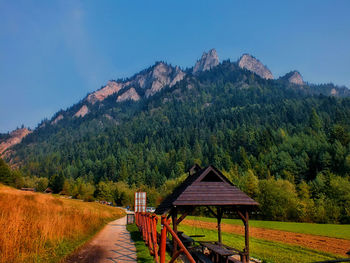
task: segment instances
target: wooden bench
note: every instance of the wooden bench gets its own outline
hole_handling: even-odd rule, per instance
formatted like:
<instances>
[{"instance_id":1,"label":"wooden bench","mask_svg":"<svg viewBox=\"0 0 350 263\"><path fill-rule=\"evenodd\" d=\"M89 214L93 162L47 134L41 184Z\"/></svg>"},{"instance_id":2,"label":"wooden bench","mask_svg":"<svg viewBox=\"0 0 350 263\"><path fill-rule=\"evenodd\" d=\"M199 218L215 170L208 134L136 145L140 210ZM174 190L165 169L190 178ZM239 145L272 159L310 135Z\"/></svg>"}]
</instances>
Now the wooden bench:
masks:
<instances>
[{"instance_id":1,"label":"wooden bench","mask_svg":"<svg viewBox=\"0 0 350 263\"><path fill-rule=\"evenodd\" d=\"M240 260L234 259L236 258L230 257L228 258L229 262L237 263L241 263L243 259L246 255L246 253L235 248L230 247L226 245L223 244L221 245L227 249L234 251L235 253L236 254L240 256Z\"/></svg>"},{"instance_id":2,"label":"wooden bench","mask_svg":"<svg viewBox=\"0 0 350 263\"><path fill-rule=\"evenodd\" d=\"M228 263L229 262L228 259L229 257L235 254L235 252L231 250L230 250L218 243L214 242L210 242L202 241L203 242L198 242L203 246L201 247L205 247L210 251L211 257L215 262L224 262Z\"/></svg>"},{"instance_id":3,"label":"wooden bench","mask_svg":"<svg viewBox=\"0 0 350 263\"><path fill-rule=\"evenodd\" d=\"M193 246L194 242L195 242L193 238L192 240L192 238L188 236L183 233L182 232L180 236L179 234L179 237L182 242L186 248L189 247Z\"/></svg>"},{"instance_id":4,"label":"wooden bench","mask_svg":"<svg viewBox=\"0 0 350 263\"><path fill-rule=\"evenodd\" d=\"M203 263L213 263L209 258L202 253L198 251L194 251L196 250L192 251L191 250L191 255L193 256L196 261L196 262Z\"/></svg>"},{"instance_id":5,"label":"wooden bench","mask_svg":"<svg viewBox=\"0 0 350 263\"><path fill-rule=\"evenodd\" d=\"M242 261L236 259L231 256L232 257L228 257L228 262L237 263L242 263Z\"/></svg>"}]
</instances>

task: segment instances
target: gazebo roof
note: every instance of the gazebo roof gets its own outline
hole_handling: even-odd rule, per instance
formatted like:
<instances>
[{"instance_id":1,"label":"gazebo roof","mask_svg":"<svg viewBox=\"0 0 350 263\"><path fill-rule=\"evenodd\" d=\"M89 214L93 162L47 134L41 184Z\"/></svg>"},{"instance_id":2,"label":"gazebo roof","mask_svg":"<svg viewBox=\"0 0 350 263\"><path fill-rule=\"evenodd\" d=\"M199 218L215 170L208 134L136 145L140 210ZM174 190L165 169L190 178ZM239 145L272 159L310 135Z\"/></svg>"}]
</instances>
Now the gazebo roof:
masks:
<instances>
[{"instance_id":1,"label":"gazebo roof","mask_svg":"<svg viewBox=\"0 0 350 263\"><path fill-rule=\"evenodd\" d=\"M236 187L217 169L211 165L206 168L198 170L193 174L188 176L183 183L176 187L172 194L166 197L160 205L156 209L155 213L159 214L163 214L165 213L175 206L177 207L184 206L255 206L259 205L258 203Z\"/></svg>"}]
</instances>

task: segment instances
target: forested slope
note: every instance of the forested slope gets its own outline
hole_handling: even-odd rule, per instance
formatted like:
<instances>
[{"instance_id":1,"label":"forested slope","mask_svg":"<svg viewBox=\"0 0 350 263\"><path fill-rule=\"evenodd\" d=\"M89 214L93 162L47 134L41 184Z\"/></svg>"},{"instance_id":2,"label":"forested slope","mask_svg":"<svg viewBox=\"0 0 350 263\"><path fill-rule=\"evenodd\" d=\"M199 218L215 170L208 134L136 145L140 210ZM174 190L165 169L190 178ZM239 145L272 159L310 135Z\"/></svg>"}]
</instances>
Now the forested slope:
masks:
<instances>
[{"instance_id":1,"label":"forested slope","mask_svg":"<svg viewBox=\"0 0 350 263\"><path fill-rule=\"evenodd\" d=\"M21 166L24 173L41 177L59 177L70 182L79 179L97 186L102 181L124 182L131 186L146 185L150 187L161 188L167 180L178 178L195 162L204 165L212 164L224 171L231 180L264 205L272 201L268 198L285 198L272 195L276 189L285 189L287 203L281 204L283 212L263 210L263 216L274 219L293 219L311 221L335 221L348 222L350 217L350 198L347 192L350 188L349 178L350 168L350 98L339 98L349 91L331 85L294 85L283 79L266 80L251 72L238 67L237 63L225 61L212 69L195 75L188 72L185 78L174 86L165 88L153 96L136 101L116 102L116 95L112 95L103 101L89 106L90 112L82 118L66 117L55 125L46 123L29 135L6 156L10 162ZM309 205L315 208L333 209L333 216L326 215L322 218L315 218L319 211L312 211L311 215L306 215ZM331 93L332 88L338 91L338 97L322 95ZM64 113L74 112L81 106L81 102ZM288 205L293 211L288 212ZM311 205L308 200L314 200Z\"/></svg>"}]
</instances>

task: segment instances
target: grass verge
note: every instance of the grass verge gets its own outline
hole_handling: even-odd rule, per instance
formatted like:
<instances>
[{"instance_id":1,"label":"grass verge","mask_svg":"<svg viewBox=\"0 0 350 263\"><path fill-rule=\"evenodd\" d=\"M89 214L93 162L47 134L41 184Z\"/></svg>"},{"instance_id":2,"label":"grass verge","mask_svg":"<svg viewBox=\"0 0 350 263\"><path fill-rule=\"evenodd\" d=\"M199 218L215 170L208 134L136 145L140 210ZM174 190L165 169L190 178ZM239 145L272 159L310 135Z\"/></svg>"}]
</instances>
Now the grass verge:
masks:
<instances>
[{"instance_id":1,"label":"grass verge","mask_svg":"<svg viewBox=\"0 0 350 263\"><path fill-rule=\"evenodd\" d=\"M255 227L272 229L292 232L299 233L316 235L323 236L345 239L350 240L350 225L328 224L303 223L293 222L266 221L259 220L249 220L250 227ZM216 222L215 218L189 216L186 218L194 220L199 220L205 222ZM244 225L240 219L223 219L222 223L238 225Z\"/></svg>"},{"instance_id":2,"label":"grass verge","mask_svg":"<svg viewBox=\"0 0 350 263\"><path fill-rule=\"evenodd\" d=\"M135 225L137 224L130 224L126 227L129 232L130 232L131 238L134 241L136 249L137 255L137 262L148 263L153 263L154 261L153 257L150 254L148 248L145 244L137 226Z\"/></svg>"}]
</instances>

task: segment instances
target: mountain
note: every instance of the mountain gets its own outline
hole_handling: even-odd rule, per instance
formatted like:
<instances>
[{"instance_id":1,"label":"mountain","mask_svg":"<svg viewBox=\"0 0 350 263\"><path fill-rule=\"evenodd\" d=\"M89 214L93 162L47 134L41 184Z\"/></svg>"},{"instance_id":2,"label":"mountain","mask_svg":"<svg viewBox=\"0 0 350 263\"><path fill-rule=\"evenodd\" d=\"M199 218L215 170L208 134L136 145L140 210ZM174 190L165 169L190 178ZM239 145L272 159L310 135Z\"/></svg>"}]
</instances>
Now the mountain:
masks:
<instances>
[{"instance_id":1,"label":"mountain","mask_svg":"<svg viewBox=\"0 0 350 263\"><path fill-rule=\"evenodd\" d=\"M93 105L98 102L101 102L112 95L117 94L116 102L121 102L130 100L137 101L143 97L147 98L152 96L167 86L171 87L184 78L185 74L179 67L173 67L163 62L157 62L154 66L140 72L129 79L116 81L112 80L107 83L104 87L90 94L84 99L84 103L78 111L73 115L76 117L83 117L89 113L89 106Z\"/></svg>"},{"instance_id":2,"label":"mountain","mask_svg":"<svg viewBox=\"0 0 350 263\"><path fill-rule=\"evenodd\" d=\"M211 49L208 53L204 52L200 60L198 60L193 68L192 73L195 74L199 72L207 71L216 66L219 64L219 59L217 53L215 49Z\"/></svg>"},{"instance_id":3,"label":"mountain","mask_svg":"<svg viewBox=\"0 0 350 263\"><path fill-rule=\"evenodd\" d=\"M185 74L179 67L173 67L163 62L157 62L155 65L148 69L143 71L124 81L109 81L106 86L97 91L92 93L87 96L86 101L94 105L98 101L102 101L109 96L120 92L120 97L129 90L136 87L144 91L138 96L143 95L146 97L152 96L166 86L171 86L175 85L178 81L182 80ZM122 101L130 98L124 95ZM134 95L133 100L138 100Z\"/></svg>"},{"instance_id":4,"label":"mountain","mask_svg":"<svg viewBox=\"0 0 350 263\"><path fill-rule=\"evenodd\" d=\"M303 85L305 84L301 75L298 71L292 71L288 73L284 76L280 78L286 80L289 82L289 83L297 85Z\"/></svg>"},{"instance_id":5,"label":"mountain","mask_svg":"<svg viewBox=\"0 0 350 263\"><path fill-rule=\"evenodd\" d=\"M298 180L311 180L323 169L330 169L336 173L347 171L342 161L321 164L325 158L346 158L349 140L347 136L350 125L350 112L349 89L331 84L315 85L307 83L303 85L294 85L299 76L294 72L275 80L265 66L251 55L243 55L237 63L225 60L219 64L215 49L204 54L192 69L183 70L161 61L127 79L109 81L104 87L88 95L79 102L66 110L60 110L49 120L42 121L34 131L23 138L21 142L6 151L6 160L12 164L21 166L24 171L34 175L50 177L58 173L67 178L83 178L96 182L106 179L116 181L124 179L130 184L145 184L158 187L168 179L176 177L196 161L206 164L214 163L218 168L228 171L237 165L243 170L252 169L260 176L268 172L277 177L289 172ZM336 151L333 144L339 142L343 145L340 155L334 155ZM288 169L281 166L278 160L288 161ZM288 143L300 145L290 148L298 150L289 152ZM315 131L325 133L320 137L314 135ZM342 168L337 167L338 163L342 163Z\"/></svg>"},{"instance_id":6,"label":"mountain","mask_svg":"<svg viewBox=\"0 0 350 263\"><path fill-rule=\"evenodd\" d=\"M129 101L138 101L147 99L162 91L166 87L171 88L187 76L191 76L196 77L201 73L212 69L219 65L219 59L215 49L212 49L207 52L203 52L201 59L198 60L192 69L186 71L175 65L175 67L164 62L157 62L152 66L136 74L129 78L120 80L111 80L104 86L100 89L88 95L80 102L65 111L61 111L55 114L48 124L45 120L39 127L43 127L49 124L54 125L66 118L82 118L92 112L95 112L97 108L105 107L104 104L114 105L118 103ZM248 54L244 54L236 63L232 63L243 69L246 69L264 79L273 79L273 75L267 67L262 64L259 60ZM310 85L304 92L310 94L321 94L337 96L350 96L350 91L346 88L336 87L331 84L331 86L323 85L322 89L320 85ZM292 84L301 85L305 84L299 71L293 71L278 79ZM101 114L111 119L109 114Z\"/></svg>"},{"instance_id":7,"label":"mountain","mask_svg":"<svg viewBox=\"0 0 350 263\"><path fill-rule=\"evenodd\" d=\"M19 143L14 144L3 153L4 160L20 170L13 171L11 183L17 187L32 186L46 181L58 191L80 199L83 194L116 202L120 205L130 201L135 191L141 189L146 191L150 204L154 205L178 183L194 162L203 167L212 164L219 169L237 186L259 202L261 206L261 218L271 220L285 220L330 223L350 223L348 210L350 185L350 94L349 89L331 84L311 84L302 80L300 73L293 71L275 80L271 73L261 62L249 55L244 55L237 61L224 60L219 64L215 51L205 53L195 66L184 70L161 61L127 79L112 80L99 90L95 91L67 109L58 111L50 120L44 120ZM0 134L0 142L10 140L11 134Z\"/></svg>"},{"instance_id":8,"label":"mountain","mask_svg":"<svg viewBox=\"0 0 350 263\"><path fill-rule=\"evenodd\" d=\"M20 128L13 131L7 136L2 136L5 137L1 140L0 141L0 156L8 149L16 144L20 143L24 137L31 133L31 132L29 129L25 128Z\"/></svg>"},{"instance_id":9,"label":"mountain","mask_svg":"<svg viewBox=\"0 0 350 263\"><path fill-rule=\"evenodd\" d=\"M238 64L240 68L246 69L253 72L258 75L262 78L267 79L273 79L273 76L270 70L259 61L259 60L248 54L243 54L241 58L239 59Z\"/></svg>"}]
</instances>

